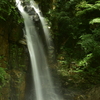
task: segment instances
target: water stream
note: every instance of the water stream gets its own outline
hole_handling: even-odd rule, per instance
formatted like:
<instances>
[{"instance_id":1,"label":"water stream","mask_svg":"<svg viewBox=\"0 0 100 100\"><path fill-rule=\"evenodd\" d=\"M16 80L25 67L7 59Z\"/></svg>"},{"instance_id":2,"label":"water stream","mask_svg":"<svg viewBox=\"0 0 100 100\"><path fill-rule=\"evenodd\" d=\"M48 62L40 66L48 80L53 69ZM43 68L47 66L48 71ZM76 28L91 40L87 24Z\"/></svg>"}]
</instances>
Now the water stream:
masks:
<instances>
[{"instance_id":1,"label":"water stream","mask_svg":"<svg viewBox=\"0 0 100 100\"><path fill-rule=\"evenodd\" d=\"M29 1L16 0L16 4L24 20L25 30L24 29L25 33L25 37L27 42L27 46L29 51L31 61L32 69L33 79L35 87L36 96L36 100L60 100L58 96L55 92L55 88L53 84L49 70L49 69L45 55L43 45L42 39L40 39L40 36L42 36L38 34L44 34L44 37L46 41L47 47L49 47L50 43L50 41L49 32L44 18L43 18L38 6L35 2L36 1L30 0L31 1L27 0ZM41 23L42 27L42 32L40 29L40 32L38 26L37 28L37 23ZM28 100L35 100L32 96L31 99ZM23 7L23 3L24 1L24 5Z\"/></svg>"}]
</instances>

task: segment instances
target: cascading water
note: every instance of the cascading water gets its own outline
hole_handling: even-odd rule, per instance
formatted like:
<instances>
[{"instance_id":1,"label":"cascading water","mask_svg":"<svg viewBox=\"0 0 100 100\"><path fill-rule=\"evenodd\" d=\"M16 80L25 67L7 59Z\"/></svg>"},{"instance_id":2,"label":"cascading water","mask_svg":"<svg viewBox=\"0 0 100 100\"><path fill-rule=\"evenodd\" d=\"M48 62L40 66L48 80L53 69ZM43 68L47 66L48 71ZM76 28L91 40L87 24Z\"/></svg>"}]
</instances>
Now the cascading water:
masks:
<instances>
[{"instance_id":1,"label":"cascading water","mask_svg":"<svg viewBox=\"0 0 100 100\"><path fill-rule=\"evenodd\" d=\"M35 1L30 1L31 3L31 7L33 7L35 11L38 15L42 24L44 32L46 38L46 42L49 46L50 45L49 36L49 34L48 36L49 32L46 26L46 22L45 19L41 16L42 12L40 15L40 11L38 6Z\"/></svg>"},{"instance_id":2,"label":"cascading water","mask_svg":"<svg viewBox=\"0 0 100 100\"><path fill-rule=\"evenodd\" d=\"M48 34L49 32L47 28L43 17L41 16L40 11L37 4L34 2L36 1L28 0L29 2L18 0L16 0L16 4L24 20L25 28L25 36L27 43L28 48L30 55L31 63L32 67L32 71L33 77L35 88L36 96L36 100L59 100L59 98L57 94L55 92L53 84L51 79L49 70L45 55L42 43L41 44L41 39L39 38L40 36L38 34L38 29L35 23L37 23L38 20L40 20L44 34L44 35L46 39L45 39L47 43L48 46L50 44L49 39L49 34ZM34 100L34 99L32 96L30 99L26 99L29 100ZM26 3L26 5L22 6L22 2ZM27 11L24 10L27 9ZM30 13L32 14L29 14Z\"/></svg>"}]
</instances>

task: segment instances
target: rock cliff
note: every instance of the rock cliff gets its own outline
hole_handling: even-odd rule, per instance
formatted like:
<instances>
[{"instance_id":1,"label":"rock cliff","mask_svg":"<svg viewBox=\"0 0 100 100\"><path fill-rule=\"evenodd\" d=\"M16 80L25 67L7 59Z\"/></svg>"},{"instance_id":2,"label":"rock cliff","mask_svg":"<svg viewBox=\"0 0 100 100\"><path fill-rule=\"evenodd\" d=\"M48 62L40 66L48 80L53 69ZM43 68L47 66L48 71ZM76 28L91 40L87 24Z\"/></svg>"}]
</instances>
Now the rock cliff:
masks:
<instances>
[{"instance_id":1,"label":"rock cliff","mask_svg":"<svg viewBox=\"0 0 100 100\"><path fill-rule=\"evenodd\" d=\"M28 55L28 51L26 46L19 43L19 42L21 39L23 35L21 34L23 34L21 25L16 25L12 23L12 21L8 20L10 21L7 21L0 23L0 70L1 68L0 73L0 100L23 100L25 93L26 79L26 75L28 63L29 62Z\"/></svg>"}]
</instances>

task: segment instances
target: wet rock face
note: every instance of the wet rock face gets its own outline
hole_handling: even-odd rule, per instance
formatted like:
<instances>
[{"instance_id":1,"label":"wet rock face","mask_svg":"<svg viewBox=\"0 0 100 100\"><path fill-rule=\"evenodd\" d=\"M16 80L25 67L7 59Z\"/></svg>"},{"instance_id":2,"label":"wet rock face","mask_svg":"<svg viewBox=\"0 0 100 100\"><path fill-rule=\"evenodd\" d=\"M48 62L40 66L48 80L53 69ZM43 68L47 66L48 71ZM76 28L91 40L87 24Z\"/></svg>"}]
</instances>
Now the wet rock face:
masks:
<instances>
[{"instance_id":1,"label":"wet rock face","mask_svg":"<svg viewBox=\"0 0 100 100\"><path fill-rule=\"evenodd\" d=\"M10 90L10 94L9 98L12 100L23 100L24 96L25 88L25 74L20 71L14 69L12 70L11 70L10 74L11 72L11 78L10 85L11 89Z\"/></svg>"},{"instance_id":2,"label":"wet rock face","mask_svg":"<svg viewBox=\"0 0 100 100\"><path fill-rule=\"evenodd\" d=\"M0 23L0 67L2 67L2 68L7 68L7 61L8 61L8 48L9 48L9 44L8 44L8 34L6 34L7 33L7 30L5 29L5 26L7 28L6 25L3 24L1 25L1 23ZM8 81L8 85L7 82L3 82L2 84L0 84L0 100L7 100L9 98L9 88L8 87L9 87L9 77L6 78L6 80ZM3 89L2 86L4 83L6 84L6 86L4 86ZM0 83L1 83L1 80L0 80ZM0 73L1 74L1 72ZM8 30L9 31L9 30ZM6 63L5 62L6 62ZM4 77L4 76L3 76ZM3 96L2 96L3 95ZM6 96L5 96L6 95Z\"/></svg>"},{"instance_id":3,"label":"wet rock face","mask_svg":"<svg viewBox=\"0 0 100 100\"><path fill-rule=\"evenodd\" d=\"M35 9L28 5L25 5L24 9L30 16L33 21L40 21L39 18L38 14L33 10Z\"/></svg>"},{"instance_id":4,"label":"wet rock face","mask_svg":"<svg viewBox=\"0 0 100 100\"><path fill-rule=\"evenodd\" d=\"M8 42L8 34L6 34L7 30L6 32L5 26L4 28L1 24L0 26L0 67L6 68L6 63L5 65L4 61L7 62L8 52L8 45L9 47Z\"/></svg>"},{"instance_id":5,"label":"wet rock face","mask_svg":"<svg viewBox=\"0 0 100 100\"><path fill-rule=\"evenodd\" d=\"M27 66L28 58L28 52L26 52L27 47L20 44L19 45L19 41L22 37L22 30L21 26L18 26L9 21L5 22L7 23L3 22L5 23L0 23L0 67L1 67L5 70L6 74L4 78L4 82L3 84L5 85L1 86L0 84L0 100L25 100L23 99L25 94L24 91L25 93L25 87L26 83L25 83L27 67L28 65ZM10 23L10 25L7 24ZM1 71L0 73L1 75Z\"/></svg>"},{"instance_id":6,"label":"wet rock face","mask_svg":"<svg viewBox=\"0 0 100 100\"><path fill-rule=\"evenodd\" d=\"M16 43L20 40L23 35L22 32L23 34L22 27L21 26L13 25L13 26L9 34L8 39L10 43Z\"/></svg>"}]
</instances>

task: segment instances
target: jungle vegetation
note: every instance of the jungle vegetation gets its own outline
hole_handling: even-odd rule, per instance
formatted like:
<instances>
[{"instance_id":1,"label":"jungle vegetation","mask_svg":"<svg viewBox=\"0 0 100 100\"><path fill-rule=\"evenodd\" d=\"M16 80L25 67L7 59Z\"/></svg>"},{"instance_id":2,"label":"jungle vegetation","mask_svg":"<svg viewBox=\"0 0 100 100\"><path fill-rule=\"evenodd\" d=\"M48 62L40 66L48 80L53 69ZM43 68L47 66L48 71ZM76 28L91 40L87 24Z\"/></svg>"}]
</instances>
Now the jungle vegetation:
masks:
<instances>
[{"instance_id":1,"label":"jungle vegetation","mask_svg":"<svg viewBox=\"0 0 100 100\"><path fill-rule=\"evenodd\" d=\"M100 60L99 62L100 56L100 1L98 0L57 0L54 4L54 9L50 9L48 13L47 12L47 16L49 16L50 23L52 31L52 35L55 45L57 51L56 51L58 58L58 62L62 64L58 67L58 68L61 73L62 74L66 76L67 75L72 76L75 82L78 83L82 82L83 83L87 82L86 86L89 83L93 85L98 84L100 83ZM69 74L68 72L69 70Z\"/></svg>"},{"instance_id":2,"label":"jungle vegetation","mask_svg":"<svg viewBox=\"0 0 100 100\"><path fill-rule=\"evenodd\" d=\"M48 21L48 23L51 28L51 32L52 38L54 42L58 63L57 69L59 73L61 76L72 77L72 80L77 83L75 84L85 83L94 85L99 84L100 84L100 1L98 0L55 0L53 3L53 0L34 0L38 2L40 7L42 10L44 16ZM18 11L16 7L14 2L10 0L11 1L6 0L2 0L0 3L0 12L1 10L0 17L0 21L5 21L5 22L10 18L12 18L15 23L18 24L21 22L22 22L22 20Z\"/></svg>"}]
</instances>

